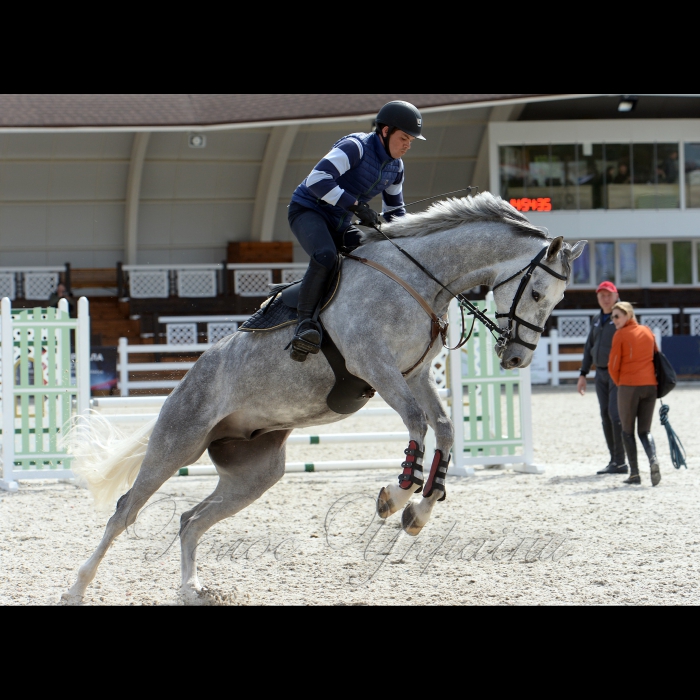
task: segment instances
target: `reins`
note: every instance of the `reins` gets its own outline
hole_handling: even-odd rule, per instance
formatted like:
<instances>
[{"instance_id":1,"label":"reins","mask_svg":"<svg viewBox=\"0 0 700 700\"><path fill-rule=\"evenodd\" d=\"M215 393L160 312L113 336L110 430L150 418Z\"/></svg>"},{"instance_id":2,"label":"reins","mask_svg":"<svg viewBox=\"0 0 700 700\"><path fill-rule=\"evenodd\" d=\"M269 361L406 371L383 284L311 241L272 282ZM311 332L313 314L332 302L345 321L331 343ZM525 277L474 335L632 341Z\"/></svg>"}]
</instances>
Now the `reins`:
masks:
<instances>
[{"instance_id":1,"label":"reins","mask_svg":"<svg viewBox=\"0 0 700 700\"><path fill-rule=\"evenodd\" d=\"M462 348L472 335L476 319L477 319L493 334L498 332L497 347L504 347L507 340L504 336L506 332L510 335L510 330L502 329L495 323L483 312L465 297L461 294L456 295L443 284L428 270L423 265L385 234L377 226L370 226L388 241L405 256L425 274L435 282L453 298L457 300L461 311L462 334L462 340L455 346L451 348L445 344L446 348L451 351ZM469 310L466 315L473 315L472 324L468 335L465 336L465 314L464 309L465 305Z\"/></svg>"},{"instance_id":2,"label":"reins","mask_svg":"<svg viewBox=\"0 0 700 700\"><path fill-rule=\"evenodd\" d=\"M519 333L520 325L542 334L545 329L521 319L516 312L518 304L535 269L539 267L558 279L567 280L567 276L559 274L541 262L548 248L543 248L525 267L494 286L494 290L524 273L512 302L510 310L507 314L496 314L496 318L508 318L508 324L505 329L495 323L462 294L455 294L441 282L417 260L397 244L376 226L369 226L380 234L425 274L458 302L461 313L461 341L454 347L450 348L445 341L446 324L442 332L444 345L447 350L457 350L464 346L471 337L477 318L496 339L496 352L503 351L509 342L516 343L534 351L537 345L521 340ZM403 286L417 299L433 319L438 318L416 291L378 263L346 253L345 256L359 261L383 272ZM473 319L468 335L465 335L465 306L469 309L466 315L472 315ZM404 376L421 363L433 344L437 336L433 334L430 345L422 357ZM515 322L517 326L513 337L513 326Z\"/></svg>"}]
</instances>

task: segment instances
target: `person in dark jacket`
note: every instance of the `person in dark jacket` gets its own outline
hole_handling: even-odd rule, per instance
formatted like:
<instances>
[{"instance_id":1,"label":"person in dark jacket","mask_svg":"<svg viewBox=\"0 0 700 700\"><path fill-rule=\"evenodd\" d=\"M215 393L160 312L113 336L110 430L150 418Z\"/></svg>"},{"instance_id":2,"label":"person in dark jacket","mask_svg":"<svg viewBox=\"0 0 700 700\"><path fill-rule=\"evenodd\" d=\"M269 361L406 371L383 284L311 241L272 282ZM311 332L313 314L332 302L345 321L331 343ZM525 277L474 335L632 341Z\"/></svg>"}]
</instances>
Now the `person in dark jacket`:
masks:
<instances>
[{"instance_id":1,"label":"person in dark jacket","mask_svg":"<svg viewBox=\"0 0 700 700\"><path fill-rule=\"evenodd\" d=\"M293 233L311 260L302 282L298 300L298 323L291 345L290 358L300 362L305 361L309 353L316 354L320 351L321 329L314 316L336 263L338 250L351 250L359 245L360 231L352 224L355 216L363 226L378 226L380 216L367 202L382 193L383 207L385 221L405 214L403 196L404 168L402 158L415 139L425 140L422 134L422 117L417 108L408 102L392 101L381 107L376 118L376 126L373 132L351 134L340 139L295 190L288 208L288 219Z\"/></svg>"},{"instance_id":2,"label":"person in dark jacket","mask_svg":"<svg viewBox=\"0 0 700 700\"><path fill-rule=\"evenodd\" d=\"M594 318L584 349L583 358L577 389L581 395L585 394L587 383L586 376L594 364L596 369L595 386L600 409L603 431L610 454L610 463L597 474L628 474L628 467L625 460L625 452L620 418L618 408L617 387L611 378L608 369L609 356L616 328L611 318L612 307L620 300L617 289L611 281L604 281L597 288L598 303L602 312Z\"/></svg>"}]
</instances>

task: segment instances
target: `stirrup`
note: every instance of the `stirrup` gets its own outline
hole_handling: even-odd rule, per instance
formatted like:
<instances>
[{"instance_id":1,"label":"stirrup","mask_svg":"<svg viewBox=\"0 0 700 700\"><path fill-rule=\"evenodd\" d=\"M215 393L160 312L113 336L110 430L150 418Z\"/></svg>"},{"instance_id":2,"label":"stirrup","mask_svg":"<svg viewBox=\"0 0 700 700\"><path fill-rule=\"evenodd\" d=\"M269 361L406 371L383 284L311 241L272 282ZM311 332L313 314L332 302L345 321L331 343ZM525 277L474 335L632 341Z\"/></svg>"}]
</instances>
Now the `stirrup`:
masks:
<instances>
[{"instance_id":1,"label":"stirrup","mask_svg":"<svg viewBox=\"0 0 700 700\"><path fill-rule=\"evenodd\" d=\"M318 323L311 319L306 319L301 321L298 325L291 343L294 352L309 354L317 354L320 350L322 338L322 331ZM305 333L311 335L312 332L316 332L318 336L318 343L308 338L304 337ZM304 333L300 330L306 325L310 326Z\"/></svg>"}]
</instances>

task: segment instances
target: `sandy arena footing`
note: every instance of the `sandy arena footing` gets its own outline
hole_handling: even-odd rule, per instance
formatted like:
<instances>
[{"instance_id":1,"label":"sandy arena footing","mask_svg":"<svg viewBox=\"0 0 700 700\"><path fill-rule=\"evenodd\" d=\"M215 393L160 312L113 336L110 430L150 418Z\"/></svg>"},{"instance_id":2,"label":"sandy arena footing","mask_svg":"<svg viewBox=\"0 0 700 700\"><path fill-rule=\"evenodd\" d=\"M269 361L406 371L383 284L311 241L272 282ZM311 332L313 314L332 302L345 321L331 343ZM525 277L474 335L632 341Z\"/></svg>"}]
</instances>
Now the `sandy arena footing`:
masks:
<instances>
[{"instance_id":1,"label":"sandy arena footing","mask_svg":"<svg viewBox=\"0 0 700 700\"><path fill-rule=\"evenodd\" d=\"M546 469L544 475L522 475L503 468L477 469L476 477L448 478L448 500L436 505L431 522L416 539L401 533L399 514L384 523L373 517L374 499L382 486L395 481L403 455L404 444L292 446L288 451L288 462L396 457L396 470L289 474L248 509L209 530L199 548L199 574L214 604L293 605L375 605L430 604L543 605L562 604L697 605L700 601L697 583L700 560L700 430L700 384L682 384L668 398L670 422L686 447L688 469L674 470L670 460L667 435L656 414L652 429L660 455L662 482L652 489L645 459L642 463L642 487L623 486L624 476L598 476L594 473L608 462L593 385L582 398L573 386L533 387L532 407L536 463ZM17 494L0 493L0 605L54 605L74 581L77 570L101 539L107 517L94 512L88 492L69 482L21 482ZM89 605L176 605L180 566L177 534L179 514L211 493L217 477L178 477L165 484L142 513L135 527L120 537L111 548L84 600ZM398 418L353 419L304 432L403 430Z\"/></svg>"}]
</instances>

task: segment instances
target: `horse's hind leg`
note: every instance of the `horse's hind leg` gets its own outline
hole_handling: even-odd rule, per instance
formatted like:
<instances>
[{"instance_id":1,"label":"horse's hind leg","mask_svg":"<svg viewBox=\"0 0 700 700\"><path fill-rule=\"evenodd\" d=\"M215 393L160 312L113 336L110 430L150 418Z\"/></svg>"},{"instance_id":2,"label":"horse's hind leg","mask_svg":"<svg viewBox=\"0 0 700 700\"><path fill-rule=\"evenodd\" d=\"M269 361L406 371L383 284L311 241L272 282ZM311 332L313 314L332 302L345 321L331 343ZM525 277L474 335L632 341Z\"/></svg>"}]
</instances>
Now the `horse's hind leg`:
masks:
<instances>
[{"instance_id":1,"label":"horse's hind leg","mask_svg":"<svg viewBox=\"0 0 700 700\"><path fill-rule=\"evenodd\" d=\"M185 602L200 602L202 589L197 576L197 546L202 534L219 521L240 511L256 500L283 476L285 468L285 443L290 431L276 431L261 435L249 441L224 439L212 443L209 448L209 454L219 474L219 482L211 495L191 510L181 515L181 566L182 578L180 592Z\"/></svg>"},{"instance_id":2,"label":"horse's hind leg","mask_svg":"<svg viewBox=\"0 0 700 700\"><path fill-rule=\"evenodd\" d=\"M132 489L120 497L114 513L108 522L102 540L90 558L80 567L76 581L66 594L61 597L63 601L72 604L80 604L87 588L95 577L98 567L114 540L130 525L135 521L141 506L157 491L161 484L147 490L140 488L137 480Z\"/></svg>"},{"instance_id":3,"label":"horse's hind leg","mask_svg":"<svg viewBox=\"0 0 700 700\"><path fill-rule=\"evenodd\" d=\"M173 441L169 427L159 421L148 443L146 454L137 477L131 489L118 500L115 511L106 526L102 540L90 558L80 567L76 581L69 591L62 596L63 601L72 604L80 604L88 586L94 578L99 565L116 538L135 522L139 512L149 499L179 468L192 463L205 447L201 443L201 430L193 423L188 430L181 430Z\"/></svg>"}]
</instances>

